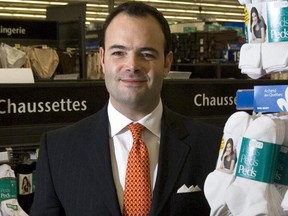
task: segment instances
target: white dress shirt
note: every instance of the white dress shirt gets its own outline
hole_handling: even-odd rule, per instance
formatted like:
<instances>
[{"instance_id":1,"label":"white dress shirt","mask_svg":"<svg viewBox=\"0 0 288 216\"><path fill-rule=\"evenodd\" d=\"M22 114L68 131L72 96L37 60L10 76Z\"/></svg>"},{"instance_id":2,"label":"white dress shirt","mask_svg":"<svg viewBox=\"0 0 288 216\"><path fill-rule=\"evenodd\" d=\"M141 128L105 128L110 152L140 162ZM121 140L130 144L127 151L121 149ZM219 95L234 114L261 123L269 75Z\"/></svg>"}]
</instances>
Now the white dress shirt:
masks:
<instances>
[{"instance_id":1,"label":"white dress shirt","mask_svg":"<svg viewBox=\"0 0 288 216\"><path fill-rule=\"evenodd\" d=\"M116 110L109 100L108 109L108 116L110 124L109 132L110 136L109 140L111 153L112 169L121 211L123 211L123 192L125 184L126 166L127 166L128 156L133 143L132 135L127 125L134 121L129 119L125 116ZM148 148L149 156L150 173L152 190L154 188L157 174L158 164L158 158L160 143L160 139L161 121L163 109L162 102L160 99L158 106L149 114L137 122L145 126L145 128L142 133L142 139Z\"/></svg>"}]
</instances>

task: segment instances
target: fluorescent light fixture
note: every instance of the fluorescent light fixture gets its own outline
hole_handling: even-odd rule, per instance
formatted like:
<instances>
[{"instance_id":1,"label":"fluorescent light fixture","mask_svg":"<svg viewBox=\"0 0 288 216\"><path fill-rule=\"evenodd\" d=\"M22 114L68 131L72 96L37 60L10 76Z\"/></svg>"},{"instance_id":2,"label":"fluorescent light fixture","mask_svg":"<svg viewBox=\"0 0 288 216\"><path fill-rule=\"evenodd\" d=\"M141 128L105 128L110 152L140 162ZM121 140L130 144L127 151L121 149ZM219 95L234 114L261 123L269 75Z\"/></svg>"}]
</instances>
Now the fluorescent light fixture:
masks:
<instances>
[{"instance_id":1,"label":"fluorescent light fixture","mask_svg":"<svg viewBox=\"0 0 288 216\"><path fill-rule=\"evenodd\" d=\"M108 8L108 5L98 4L88 4L90 3L86 4L87 7L91 7L102 8Z\"/></svg>"},{"instance_id":2,"label":"fluorescent light fixture","mask_svg":"<svg viewBox=\"0 0 288 216\"><path fill-rule=\"evenodd\" d=\"M99 21L104 22L105 20L105 18L95 18L87 17L86 20L89 21Z\"/></svg>"},{"instance_id":3,"label":"fluorescent light fixture","mask_svg":"<svg viewBox=\"0 0 288 216\"><path fill-rule=\"evenodd\" d=\"M12 13L0 13L0 16L6 16L4 17L8 16L19 17L23 17L38 18L46 18L46 16L44 15L38 15L26 14Z\"/></svg>"},{"instance_id":4,"label":"fluorescent light fixture","mask_svg":"<svg viewBox=\"0 0 288 216\"><path fill-rule=\"evenodd\" d=\"M91 15L95 15L108 16L108 12L98 12L90 11L86 11L86 14Z\"/></svg>"},{"instance_id":5,"label":"fluorescent light fixture","mask_svg":"<svg viewBox=\"0 0 288 216\"><path fill-rule=\"evenodd\" d=\"M173 19L188 20L197 20L197 18L195 17L191 17L177 16L165 16L166 19Z\"/></svg>"},{"instance_id":6,"label":"fluorescent light fixture","mask_svg":"<svg viewBox=\"0 0 288 216\"><path fill-rule=\"evenodd\" d=\"M206 16L209 20L209 15L214 21L229 22L235 22L237 21L244 22L244 6L235 4L222 4L220 0L220 4L196 2L194 1L188 1L158 0L137 0L144 2L152 4L154 3L158 5L157 7L172 24L173 18L178 24L182 19L185 23L186 20L197 20L197 15L201 14ZM0 0L3 6L0 9L0 16L8 16L17 17L18 14L20 18L21 17L34 17L39 18L46 19L46 11L45 7L52 5L66 5L71 2L66 0L56 1L48 0L44 1L38 0ZM108 2L106 1L102 1L98 3L91 3L91 1L92 0L88 0L90 3L86 3L87 10L86 13L86 22L95 21L103 22L109 13L108 11L109 5L102 2ZM200 11L194 8L196 7L200 7L203 6L203 9ZM224 8L223 12L219 12L220 8ZM169 13L173 15L165 15L165 13ZM21 3L21 6L16 6L17 4ZM194 10L188 10L193 7ZM222 17L224 18L217 18L217 16ZM216 7L216 10L211 9ZM26 7L22 7L23 4ZM173 5L176 8L172 8ZM232 10L227 10L230 8ZM225 15L227 17L225 20Z\"/></svg>"},{"instance_id":7,"label":"fluorescent light fixture","mask_svg":"<svg viewBox=\"0 0 288 216\"><path fill-rule=\"evenodd\" d=\"M226 12L222 12L208 11L210 12L206 11L202 11L201 14L207 14L220 15L224 15L237 16L244 17L244 15L242 14L234 13Z\"/></svg>"},{"instance_id":8,"label":"fluorescent light fixture","mask_svg":"<svg viewBox=\"0 0 288 216\"><path fill-rule=\"evenodd\" d=\"M44 4L48 5L46 4L51 5L66 5L69 3L65 2L57 2L41 1L33 1L29 0L31 1L27 0L12 0L14 1L8 0L0 0L0 2L16 3L34 4L42 4L46 5Z\"/></svg>"},{"instance_id":9,"label":"fluorescent light fixture","mask_svg":"<svg viewBox=\"0 0 288 216\"><path fill-rule=\"evenodd\" d=\"M3 10L16 11L14 10L19 11L31 11L38 12L36 11L41 12L46 12L46 9L36 8L30 8L14 7L0 7L0 10Z\"/></svg>"},{"instance_id":10,"label":"fluorescent light fixture","mask_svg":"<svg viewBox=\"0 0 288 216\"><path fill-rule=\"evenodd\" d=\"M244 6L240 5L233 5L219 4L205 3L197 2L199 3L194 2L190 2L176 1L160 0L137 0L139 1L155 3L162 3L169 4L186 5L190 5L203 6L216 7L233 8L237 8L241 9L242 7L244 10Z\"/></svg>"},{"instance_id":11,"label":"fluorescent light fixture","mask_svg":"<svg viewBox=\"0 0 288 216\"><path fill-rule=\"evenodd\" d=\"M229 13L223 12L207 11L201 11L201 12L198 10L188 10L174 9L170 9L158 8L159 11L171 12L184 13L201 14L199 13L204 14L216 14L221 15L225 14L223 15L239 16L243 17L244 16L243 13L233 13L227 12Z\"/></svg>"},{"instance_id":12,"label":"fluorescent light fixture","mask_svg":"<svg viewBox=\"0 0 288 216\"><path fill-rule=\"evenodd\" d=\"M241 23L244 22L244 19L228 19L216 18L215 21L220 22L237 22Z\"/></svg>"}]
</instances>

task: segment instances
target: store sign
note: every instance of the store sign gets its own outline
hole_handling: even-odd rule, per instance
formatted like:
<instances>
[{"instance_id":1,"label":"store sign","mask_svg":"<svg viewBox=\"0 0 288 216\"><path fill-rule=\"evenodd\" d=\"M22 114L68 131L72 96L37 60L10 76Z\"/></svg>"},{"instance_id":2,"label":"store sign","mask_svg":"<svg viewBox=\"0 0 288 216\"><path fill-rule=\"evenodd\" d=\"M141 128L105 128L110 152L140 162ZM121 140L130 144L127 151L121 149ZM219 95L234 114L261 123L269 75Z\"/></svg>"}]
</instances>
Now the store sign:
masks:
<instances>
[{"instance_id":1,"label":"store sign","mask_svg":"<svg viewBox=\"0 0 288 216\"><path fill-rule=\"evenodd\" d=\"M74 122L94 113L102 107L106 102L108 98L108 94L104 86L66 86L63 83L63 86L42 87L30 85L20 87L0 88L0 126L38 124L65 123Z\"/></svg>"},{"instance_id":2,"label":"store sign","mask_svg":"<svg viewBox=\"0 0 288 216\"><path fill-rule=\"evenodd\" d=\"M208 83L203 82L199 83L196 82L192 84L190 83L183 83L180 85L174 85L164 86L163 97L164 102L173 110L177 111L183 114L188 115L199 117L226 116L230 115L236 111L236 93L238 89L243 88L253 88L252 84L243 84L232 82L222 82L216 83L206 82Z\"/></svg>"},{"instance_id":3,"label":"store sign","mask_svg":"<svg viewBox=\"0 0 288 216\"><path fill-rule=\"evenodd\" d=\"M51 40L56 40L57 38L57 22L51 21L45 21L25 20L0 20L0 38L24 39L28 39Z\"/></svg>"},{"instance_id":4,"label":"store sign","mask_svg":"<svg viewBox=\"0 0 288 216\"><path fill-rule=\"evenodd\" d=\"M62 123L69 123L77 121L94 113L101 109L106 103L108 99L108 93L103 83L70 84L60 83L52 85L37 85L33 84L21 85L11 85L0 86L0 126ZM193 82L189 81L179 82L169 81L164 83L162 94L162 100L169 108L182 114L197 117L205 117L222 116L227 117L236 111L236 93L238 89L245 89L253 88L255 83L248 82L241 83L228 81L222 82Z\"/></svg>"}]
</instances>

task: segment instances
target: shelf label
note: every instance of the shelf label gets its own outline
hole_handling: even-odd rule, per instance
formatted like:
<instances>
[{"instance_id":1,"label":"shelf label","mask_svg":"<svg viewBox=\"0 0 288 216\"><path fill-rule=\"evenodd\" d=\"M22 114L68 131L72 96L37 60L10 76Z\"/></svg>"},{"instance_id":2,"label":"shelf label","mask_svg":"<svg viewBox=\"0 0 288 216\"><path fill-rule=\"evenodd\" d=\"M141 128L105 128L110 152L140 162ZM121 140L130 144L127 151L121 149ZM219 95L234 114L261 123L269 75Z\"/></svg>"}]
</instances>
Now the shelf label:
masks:
<instances>
[{"instance_id":1,"label":"shelf label","mask_svg":"<svg viewBox=\"0 0 288 216\"><path fill-rule=\"evenodd\" d=\"M287 112L288 110L288 85L273 85L269 86L255 86L254 89L254 111L257 112Z\"/></svg>"}]
</instances>

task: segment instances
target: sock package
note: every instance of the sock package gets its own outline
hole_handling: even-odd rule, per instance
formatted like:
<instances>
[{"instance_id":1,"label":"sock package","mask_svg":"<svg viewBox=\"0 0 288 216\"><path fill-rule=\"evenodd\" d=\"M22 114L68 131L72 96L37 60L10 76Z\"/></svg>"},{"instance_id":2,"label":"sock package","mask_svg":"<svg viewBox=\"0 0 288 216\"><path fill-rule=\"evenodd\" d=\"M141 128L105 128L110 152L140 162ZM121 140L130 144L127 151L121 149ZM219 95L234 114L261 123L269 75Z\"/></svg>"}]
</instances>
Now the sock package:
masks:
<instances>
[{"instance_id":1,"label":"sock package","mask_svg":"<svg viewBox=\"0 0 288 216\"><path fill-rule=\"evenodd\" d=\"M288 116L281 116L280 118L284 121L285 125L285 135L283 143L283 147L282 147L280 152L279 159L278 167L275 179L276 184L275 185L283 199L282 198L281 206L284 212L284 215L288 215L288 195L287 191L288 187Z\"/></svg>"},{"instance_id":2,"label":"sock package","mask_svg":"<svg viewBox=\"0 0 288 216\"><path fill-rule=\"evenodd\" d=\"M240 50L240 54L238 67L241 69L241 73L245 74L253 79L257 79L267 74L273 74L281 72L285 74L288 73L288 42L282 42L276 43L247 43L243 44ZM274 56L277 52L277 57Z\"/></svg>"},{"instance_id":3,"label":"sock package","mask_svg":"<svg viewBox=\"0 0 288 216\"><path fill-rule=\"evenodd\" d=\"M210 216L245 216L266 215L281 216L288 215L288 172L287 174L288 161L283 165L283 160L287 161L288 153L288 115L270 114L256 114L250 115L246 112L242 111L238 111L230 116L225 124L223 131L223 137L215 170L208 175L205 181L204 188L204 193L211 208ZM228 165L235 164L235 170L230 170ZM228 159L226 152L230 152L229 160L224 161L224 158ZM286 154L284 160L281 154L282 150ZM230 156L232 151L236 156ZM230 150L227 150L228 146L230 146ZM235 150L231 151L232 147ZM282 178L282 181L278 180Z\"/></svg>"},{"instance_id":4,"label":"sock package","mask_svg":"<svg viewBox=\"0 0 288 216\"><path fill-rule=\"evenodd\" d=\"M265 72L262 67L261 58L261 44L259 43L249 44L251 43L246 43L241 46L240 53L239 63L238 66L240 70L241 68L241 73L246 74L251 78L253 79L257 79L264 75L266 73ZM253 56L253 58L250 57Z\"/></svg>"},{"instance_id":5,"label":"sock package","mask_svg":"<svg viewBox=\"0 0 288 216\"><path fill-rule=\"evenodd\" d=\"M1 187L5 190L1 191L1 195L0 214L0 215L5 216L29 216L23 210L19 204L17 198L17 186L15 174L14 172L9 165L5 164L4 164L0 166L0 181Z\"/></svg>"},{"instance_id":6,"label":"sock package","mask_svg":"<svg viewBox=\"0 0 288 216\"><path fill-rule=\"evenodd\" d=\"M211 208L211 212L210 215L231 215L230 211L226 204L225 197L226 191L228 187L233 181L235 177L233 173L236 163L238 150L241 143L242 138L246 129L252 120L251 116L247 113L243 111L239 111L230 116L225 124L223 131L223 137L220 151L219 153L217 165L215 170L207 176L204 186L204 192L209 204ZM224 166L223 164L226 158L231 167ZM230 151L230 155L226 153Z\"/></svg>"},{"instance_id":7,"label":"sock package","mask_svg":"<svg viewBox=\"0 0 288 216\"><path fill-rule=\"evenodd\" d=\"M226 197L226 202L231 213L236 216L245 216L266 215L281 216L283 213L280 207L281 197L274 184L274 169L276 171L277 153L281 144L283 143L285 131L285 124L279 119L263 115L254 119L245 132L238 161L235 181L231 184L227 190ZM244 146L243 142L246 143Z\"/></svg>"},{"instance_id":8,"label":"sock package","mask_svg":"<svg viewBox=\"0 0 288 216\"><path fill-rule=\"evenodd\" d=\"M262 46L261 52L262 58L262 62L263 68L266 72L267 73L280 72L284 71L288 71L288 43L286 42L281 42L277 43L263 43ZM277 57L275 57L275 53L277 53Z\"/></svg>"}]
</instances>

